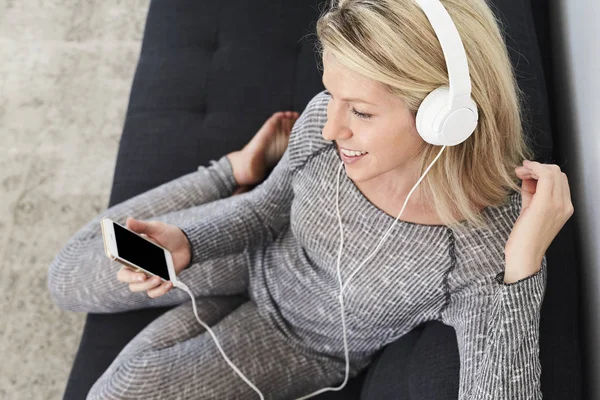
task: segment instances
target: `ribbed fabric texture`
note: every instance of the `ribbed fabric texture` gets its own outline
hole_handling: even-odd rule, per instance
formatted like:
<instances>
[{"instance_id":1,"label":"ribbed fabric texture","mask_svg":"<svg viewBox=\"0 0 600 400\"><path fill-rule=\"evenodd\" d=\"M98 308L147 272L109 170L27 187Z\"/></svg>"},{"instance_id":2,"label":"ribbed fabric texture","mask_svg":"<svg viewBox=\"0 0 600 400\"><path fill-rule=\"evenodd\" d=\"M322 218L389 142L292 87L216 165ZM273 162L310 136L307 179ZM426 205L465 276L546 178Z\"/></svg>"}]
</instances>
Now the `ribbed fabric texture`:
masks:
<instances>
[{"instance_id":1,"label":"ribbed fabric texture","mask_svg":"<svg viewBox=\"0 0 600 400\"><path fill-rule=\"evenodd\" d=\"M482 212L490 219L492 231L474 229L460 235L444 226L424 225L398 221L382 247L350 282L345 293L345 303L350 353L354 360L366 359L379 349L427 320L437 319L456 328L461 358L460 399L495 398L541 398L539 381L541 369L538 356L539 312L545 288L545 268L527 279L511 285L503 284L504 247L521 209L521 194L513 193L505 206L486 209ZM341 339L336 266L340 235L335 205L337 168L341 161L331 142L322 138L321 132L327 118L326 109L329 97L322 92L313 98L294 127L288 150L267 181L252 192L226 202L219 215L194 222L184 228L193 243L195 261L240 251L247 247L267 246L262 256L265 267L251 271L252 292L262 312L275 320L292 342L310 349L343 358L343 344ZM340 204L345 242L340 266L343 283L373 250L394 219L371 204L344 173L340 183Z\"/></svg>"},{"instance_id":2,"label":"ribbed fabric texture","mask_svg":"<svg viewBox=\"0 0 600 400\"><path fill-rule=\"evenodd\" d=\"M295 351L287 358L273 349L276 360L266 354L263 360L293 367L293 353L330 361L343 368L344 357L338 292L337 261L340 237L336 208L336 176L341 161L332 144L321 137L329 97L322 92L315 96L295 123L286 152L267 180L250 192L228 198L235 187L231 167L226 158L109 209L75 235L57 257L49 271L49 287L56 302L65 309L89 312L112 312L143 307L185 303L185 291L174 290L157 300L131 295L126 285L117 288L114 265L103 254L98 221L104 214L122 223L127 215L160 220L180 226L192 243L192 264L179 275L196 296L238 294L247 290L264 324L263 330L272 330ZM520 193L513 193L502 206L485 208L482 213L490 223L491 230L470 228L463 232L440 225L422 225L399 220L378 252L362 267L345 289L346 323L353 376L366 366L378 350L428 320L438 320L456 329L461 362L459 399L540 399L539 320L546 282L546 260L544 256L540 271L514 284L504 284L504 247L521 209ZM345 242L340 265L341 278L344 283L374 249L395 219L370 203L342 171L339 196ZM279 387L293 391L293 382L278 382ZM241 332L234 328L221 334L229 337ZM331 385L339 378L339 369L331 373Z\"/></svg>"}]
</instances>

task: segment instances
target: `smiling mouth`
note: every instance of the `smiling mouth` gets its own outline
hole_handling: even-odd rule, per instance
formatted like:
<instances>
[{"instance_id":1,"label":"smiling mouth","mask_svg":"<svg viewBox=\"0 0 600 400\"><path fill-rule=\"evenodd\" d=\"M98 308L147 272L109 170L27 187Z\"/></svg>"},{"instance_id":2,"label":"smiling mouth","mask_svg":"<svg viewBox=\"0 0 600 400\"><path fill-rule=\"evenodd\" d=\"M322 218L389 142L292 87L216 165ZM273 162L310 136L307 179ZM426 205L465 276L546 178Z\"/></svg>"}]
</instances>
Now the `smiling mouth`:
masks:
<instances>
[{"instance_id":1,"label":"smiling mouth","mask_svg":"<svg viewBox=\"0 0 600 400\"><path fill-rule=\"evenodd\" d=\"M335 146L336 150L340 158L342 154L346 157L350 158L357 157L357 158L362 156L368 154L368 152L362 151L357 151L346 149L344 147L343 151L342 149L336 141Z\"/></svg>"},{"instance_id":2,"label":"smiling mouth","mask_svg":"<svg viewBox=\"0 0 600 400\"><path fill-rule=\"evenodd\" d=\"M360 157L369 153L365 152L350 151L343 149L345 150L341 150L342 154L347 157Z\"/></svg>"}]
</instances>

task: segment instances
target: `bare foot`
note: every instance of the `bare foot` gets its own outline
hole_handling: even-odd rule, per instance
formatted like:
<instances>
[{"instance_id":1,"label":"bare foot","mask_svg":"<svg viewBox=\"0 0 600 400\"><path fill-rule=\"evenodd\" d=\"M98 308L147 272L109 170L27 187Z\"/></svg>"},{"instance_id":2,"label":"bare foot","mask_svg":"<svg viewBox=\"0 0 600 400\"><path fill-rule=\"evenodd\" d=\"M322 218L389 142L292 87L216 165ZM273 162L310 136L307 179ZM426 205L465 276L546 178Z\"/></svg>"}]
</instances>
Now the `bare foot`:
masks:
<instances>
[{"instance_id":1,"label":"bare foot","mask_svg":"<svg viewBox=\"0 0 600 400\"><path fill-rule=\"evenodd\" d=\"M247 145L240 151L229 154L234 171L234 175L236 180L240 186L252 186L257 184L264 180L267 171L279 162L289 143L289 138L293 125L299 117L299 113L292 111L281 111L273 114L263 125Z\"/></svg>"}]
</instances>

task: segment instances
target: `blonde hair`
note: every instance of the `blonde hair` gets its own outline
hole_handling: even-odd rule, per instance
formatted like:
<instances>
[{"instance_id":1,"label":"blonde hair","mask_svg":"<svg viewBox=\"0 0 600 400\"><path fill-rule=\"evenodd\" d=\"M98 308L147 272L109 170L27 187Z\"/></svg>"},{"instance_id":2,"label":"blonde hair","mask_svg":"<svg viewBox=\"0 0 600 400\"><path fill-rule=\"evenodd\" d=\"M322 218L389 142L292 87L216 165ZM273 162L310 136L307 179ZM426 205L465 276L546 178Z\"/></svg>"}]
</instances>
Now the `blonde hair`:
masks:
<instances>
[{"instance_id":1,"label":"blonde hair","mask_svg":"<svg viewBox=\"0 0 600 400\"><path fill-rule=\"evenodd\" d=\"M441 0L459 31L466 52L472 84L472 96L478 106L479 120L477 128L470 138L457 145L447 147L419 185L422 200L432 205L444 225L461 230L464 224L470 224L478 228L490 228L479 212L479 208L503 205L512 191L521 192L514 169L525 159L533 160L534 154L524 135L522 125L523 114L519 103L524 95L518 87L498 20L486 0ZM332 0L329 10L322 12L317 22L317 51L322 57L324 52L331 54L339 64L365 77L381 83L389 92L405 102L413 117L426 95L439 86L449 84L446 63L439 41L425 14L414 0ZM418 154L420 161L420 177L439 153L440 147L426 143Z\"/></svg>"}]
</instances>

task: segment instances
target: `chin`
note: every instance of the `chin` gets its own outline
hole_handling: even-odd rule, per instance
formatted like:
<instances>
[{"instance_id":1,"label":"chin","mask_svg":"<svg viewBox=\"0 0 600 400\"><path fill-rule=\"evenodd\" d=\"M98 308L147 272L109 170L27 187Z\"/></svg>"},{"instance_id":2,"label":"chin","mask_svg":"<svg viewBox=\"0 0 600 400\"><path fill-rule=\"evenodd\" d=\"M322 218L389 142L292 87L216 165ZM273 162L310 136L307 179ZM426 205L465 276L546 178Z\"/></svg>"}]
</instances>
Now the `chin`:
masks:
<instances>
[{"instance_id":1,"label":"chin","mask_svg":"<svg viewBox=\"0 0 600 400\"><path fill-rule=\"evenodd\" d=\"M359 183L367 181L372 178L372 177L365 168L358 167L354 165L350 164L351 165L345 165L345 170L348 177L354 182Z\"/></svg>"}]
</instances>

